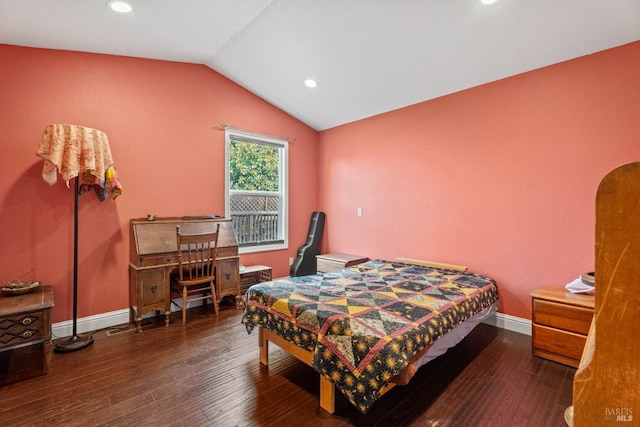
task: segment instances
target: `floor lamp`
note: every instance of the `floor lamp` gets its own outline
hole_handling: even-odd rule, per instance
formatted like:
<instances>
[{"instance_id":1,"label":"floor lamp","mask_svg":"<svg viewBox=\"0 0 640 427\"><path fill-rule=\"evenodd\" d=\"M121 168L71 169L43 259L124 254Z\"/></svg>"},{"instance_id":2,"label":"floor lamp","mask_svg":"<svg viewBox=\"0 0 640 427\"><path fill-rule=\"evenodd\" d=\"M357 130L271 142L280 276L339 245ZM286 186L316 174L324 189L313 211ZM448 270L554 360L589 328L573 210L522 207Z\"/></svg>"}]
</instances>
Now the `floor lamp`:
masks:
<instances>
[{"instance_id":1,"label":"floor lamp","mask_svg":"<svg viewBox=\"0 0 640 427\"><path fill-rule=\"evenodd\" d=\"M73 308L72 331L72 336L57 342L54 347L54 351L59 352L70 352L82 349L92 344L94 340L92 335L79 336L77 333L77 299L78 277L78 221L79 187L79 177L76 177L74 187L74 238L73 261Z\"/></svg>"},{"instance_id":2,"label":"floor lamp","mask_svg":"<svg viewBox=\"0 0 640 427\"><path fill-rule=\"evenodd\" d=\"M78 335L77 330L78 282L78 227L80 184L81 178L83 192L89 188L93 188L102 202L109 193L113 200L121 193L121 188L116 178L107 137L103 132L94 129L73 125L49 125L46 129L37 154L45 160L43 171L43 178L51 185L55 184L57 171L61 172L69 187L69 180L74 178L74 223L73 276L73 304L72 335L57 342L54 347L55 352L72 352L89 346L94 342L91 334L83 336ZM85 180L88 174L90 181Z\"/></svg>"}]
</instances>

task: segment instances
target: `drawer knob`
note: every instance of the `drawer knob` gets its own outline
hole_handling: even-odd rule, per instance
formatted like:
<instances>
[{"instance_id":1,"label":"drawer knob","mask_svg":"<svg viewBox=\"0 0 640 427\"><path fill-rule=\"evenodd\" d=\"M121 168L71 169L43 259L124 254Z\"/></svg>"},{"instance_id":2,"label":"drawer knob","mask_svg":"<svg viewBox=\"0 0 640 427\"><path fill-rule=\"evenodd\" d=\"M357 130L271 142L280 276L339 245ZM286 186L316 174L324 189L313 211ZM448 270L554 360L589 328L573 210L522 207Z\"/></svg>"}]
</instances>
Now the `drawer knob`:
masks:
<instances>
[{"instance_id":1,"label":"drawer knob","mask_svg":"<svg viewBox=\"0 0 640 427\"><path fill-rule=\"evenodd\" d=\"M226 279L229 280L230 280L231 276L230 274L226 274Z\"/></svg>"},{"instance_id":2,"label":"drawer knob","mask_svg":"<svg viewBox=\"0 0 640 427\"><path fill-rule=\"evenodd\" d=\"M23 324L21 325L27 326L31 324L33 320L31 318L27 317L23 319L21 323Z\"/></svg>"},{"instance_id":3,"label":"drawer knob","mask_svg":"<svg viewBox=\"0 0 640 427\"><path fill-rule=\"evenodd\" d=\"M33 331L27 330L23 332L22 337L26 339L30 338L33 334Z\"/></svg>"},{"instance_id":4,"label":"drawer knob","mask_svg":"<svg viewBox=\"0 0 640 427\"><path fill-rule=\"evenodd\" d=\"M152 285L150 288L153 293L156 293L158 286L156 285Z\"/></svg>"}]
</instances>

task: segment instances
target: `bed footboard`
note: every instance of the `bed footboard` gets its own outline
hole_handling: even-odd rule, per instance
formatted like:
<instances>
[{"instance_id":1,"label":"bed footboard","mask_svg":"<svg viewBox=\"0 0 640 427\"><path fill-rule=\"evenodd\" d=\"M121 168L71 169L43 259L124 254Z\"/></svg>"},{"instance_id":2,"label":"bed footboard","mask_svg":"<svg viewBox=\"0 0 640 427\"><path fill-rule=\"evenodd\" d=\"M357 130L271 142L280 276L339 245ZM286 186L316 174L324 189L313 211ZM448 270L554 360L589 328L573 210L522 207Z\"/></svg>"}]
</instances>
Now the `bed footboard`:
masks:
<instances>
[{"instance_id":1,"label":"bed footboard","mask_svg":"<svg viewBox=\"0 0 640 427\"><path fill-rule=\"evenodd\" d=\"M268 367L268 354L269 342L273 343L290 354L309 366L312 367L313 353L301 348L286 340L269 330L262 327L258 327L259 333L259 343L260 363ZM335 413L335 385L322 375L318 374L320 381L320 407L330 414ZM396 384L392 382L382 389L380 395L384 394L395 386ZM406 384L406 382L399 382L398 384Z\"/></svg>"},{"instance_id":2,"label":"bed footboard","mask_svg":"<svg viewBox=\"0 0 640 427\"><path fill-rule=\"evenodd\" d=\"M259 326L259 341L260 363L268 367L268 350L269 342L272 342L290 354L309 366L312 367L313 353L297 346L265 328ZM328 380L324 376L320 375L320 407L332 415L335 411L335 385Z\"/></svg>"}]
</instances>

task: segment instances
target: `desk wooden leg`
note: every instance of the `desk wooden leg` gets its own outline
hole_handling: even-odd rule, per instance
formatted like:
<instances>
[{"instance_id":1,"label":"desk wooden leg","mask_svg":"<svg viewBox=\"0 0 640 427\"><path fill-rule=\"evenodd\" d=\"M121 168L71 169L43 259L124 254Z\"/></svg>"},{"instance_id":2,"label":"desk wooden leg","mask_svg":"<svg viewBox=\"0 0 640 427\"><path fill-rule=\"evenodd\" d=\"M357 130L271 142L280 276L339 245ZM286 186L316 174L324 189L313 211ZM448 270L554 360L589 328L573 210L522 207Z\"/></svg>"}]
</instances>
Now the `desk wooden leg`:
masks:
<instances>
[{"instance_id":1,"label":"desk wooden leg","mask_svg":"<svg viewBox=\"0 0 640 427\"><path fill-rule=\"evenodd\" d=\"M335 411L335 387L333 383L328 380L322 375L320 375L320 407L332 415Z\"/></svg>"},{"instance_id":2,"label":"desk wooden leg","mask_svg":"<svg viewBox=\"0 0 640 427\"><path fill-rule=\"evenodd\" d=\"M244 309L244 302L242 298L239 294L240 291L238 289L238 295L235 296L235 302L236 308Z\"/></svg>"},{"instance_id":3,"label":"desk wooden leg","mask_svg":"<svg viewBox=\"0 0 640 427\"><path fill-rule=\"evenodd\" d=\"M268 366L268 340L264 331L262 327L259 327L259 353L260 363L264 365L264 366Z\"/></svg>"}]
</instances>

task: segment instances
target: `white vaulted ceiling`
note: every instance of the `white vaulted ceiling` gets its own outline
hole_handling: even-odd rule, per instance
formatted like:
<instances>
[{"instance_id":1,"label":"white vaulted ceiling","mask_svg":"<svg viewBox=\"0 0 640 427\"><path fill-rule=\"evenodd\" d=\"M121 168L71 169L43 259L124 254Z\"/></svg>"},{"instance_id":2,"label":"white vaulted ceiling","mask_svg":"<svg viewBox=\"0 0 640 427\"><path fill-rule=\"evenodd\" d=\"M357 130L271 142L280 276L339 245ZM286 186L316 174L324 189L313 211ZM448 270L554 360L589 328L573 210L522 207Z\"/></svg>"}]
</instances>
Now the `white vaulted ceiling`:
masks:
<instances>
[{"instance_id":1,"label":"white vaulted ceiling","mask_svg":"<svg viewBox=\"0 0 640 427\"><path fill-rule=\"evenodd\" d=\"M640 0L498 0L494 5L485 5L476 0L128 0L134 10L128 14L117 14L107 8L104 0L0 0L0 43L37 47L102 53L205 64L317 130L322 130L524 72L617 46L640 40ZM302 84L307 77L317 80L318 86L311 89Z\"/></svg>"}]
</instances>

